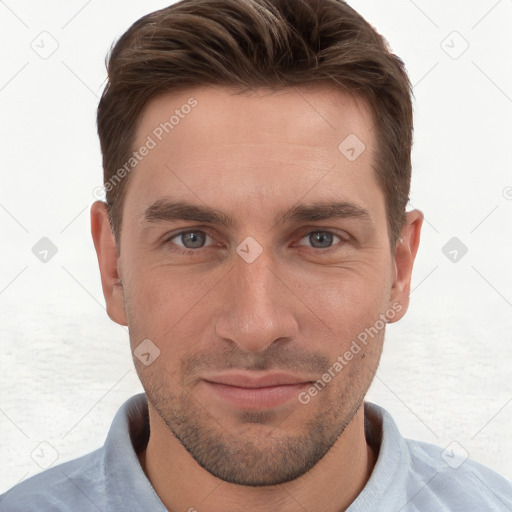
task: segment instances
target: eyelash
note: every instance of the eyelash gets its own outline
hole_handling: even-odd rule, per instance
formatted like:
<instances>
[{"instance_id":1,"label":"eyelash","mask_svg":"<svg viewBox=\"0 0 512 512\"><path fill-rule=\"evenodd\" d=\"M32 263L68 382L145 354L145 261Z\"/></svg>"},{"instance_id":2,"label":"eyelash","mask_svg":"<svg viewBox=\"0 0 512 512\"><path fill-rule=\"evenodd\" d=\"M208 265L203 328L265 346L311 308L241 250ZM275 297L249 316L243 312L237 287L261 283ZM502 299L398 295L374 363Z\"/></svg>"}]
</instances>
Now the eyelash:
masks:
<instances>
[{"instance_id":1,"label":"eyelash","mask_svg":"<svg viewBox=\"0 0 512 512\"><path fill-rule=\"evenodd\" d=\"M203 247L196 249L190 249L182 247L173 243L172 240L184 234L193 232L196 233L203 233L213 239L214 237L204 230L196 229L187 229L174 234L166 239L163 243L166 245L172 245L173 247L172 251L184 255L197 255L212 246ZM342 241L337 243L342 245L344 245L350 242L348 234L346 239L339 234L330 230L317 229L311 230L305 232L301 235L300 240L309 235L315 233L327 233L339 238ZM330 254L332 251L340 249L340 245L334 245L325 249L310 247L308 248L318 254Z\"/></svg>"}]
</instances>

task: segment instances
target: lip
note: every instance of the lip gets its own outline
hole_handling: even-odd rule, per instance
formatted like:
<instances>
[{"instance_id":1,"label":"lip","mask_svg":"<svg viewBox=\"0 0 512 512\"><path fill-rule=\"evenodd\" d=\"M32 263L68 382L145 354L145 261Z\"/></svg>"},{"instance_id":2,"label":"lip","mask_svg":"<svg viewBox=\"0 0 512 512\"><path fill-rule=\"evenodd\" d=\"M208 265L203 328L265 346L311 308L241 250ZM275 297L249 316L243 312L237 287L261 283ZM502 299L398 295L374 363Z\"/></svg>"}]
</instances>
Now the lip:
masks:
<instances>
[{"instance_id":1,"label":"lip","mask_svg":"<svg viewBox=\"0 0 512 512\"><path fill-rule=\"evenodd\" d=\"M282 405L297 397L301 390L311 384L311 380L300 377L278 372L270 373L257 372L256 376L245 372L234 372L204 377L203 381L212 394L223 401L242 409L268 409Z\"/></svg>"},{"instance_id":2,"label":"lip","mask_svg":"<svg viewBox=\"0 0 512 512\"><path fill-rule=\"evenodd\" d=\"M266 387L290 385L309 383L310 379L304 378L281 372L241 372L231 372L203 377L203 379L210 382L222 384L235 387L246 388L262 388Z\"/></svg>"}]
</instances>

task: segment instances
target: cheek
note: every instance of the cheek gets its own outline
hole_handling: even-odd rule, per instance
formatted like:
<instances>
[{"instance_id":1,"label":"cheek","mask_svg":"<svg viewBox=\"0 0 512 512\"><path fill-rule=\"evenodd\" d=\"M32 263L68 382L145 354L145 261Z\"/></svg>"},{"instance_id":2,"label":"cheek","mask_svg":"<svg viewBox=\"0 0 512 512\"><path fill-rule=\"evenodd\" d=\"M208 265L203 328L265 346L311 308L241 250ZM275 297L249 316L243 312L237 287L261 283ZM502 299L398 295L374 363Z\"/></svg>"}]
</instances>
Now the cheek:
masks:
<instances>
[{"instance_id":1,"label":"cheek","mask_svg":"<svg viewBox=\"0 0 512 512\"><path fill-rule=\"evenodd\" d=\"M167 319L167 323L177 319L186 314L186 312L206 294L213 284L206 273L190 272L187 268L168 267L160 265L144 265L140 264L138 272L132 276L132 297L153 322L158 319Z\"/></svg>"},{"instance_id":2,"label":"cheek","mask_svg":"<svg viewBox=\"0 0 512 512\"><path fill-rule=\"evenodd\" d=\"M373 325L387 309L390 290L389 269L382 267L360 266L357 270L353 268L349 271L332 272L328 275L318 275L313 278L305 279L300 287L304 302L328 327L333 345L339 345L342 339L346 343L355 337L366 328ZM333 339L333 333L337 334L337 339Z\"/></svg>"},{"instance_id":3,"label":"cheek","mask_svg":"<svg viewBox=\"0 0 512 512\"><path fill-rule=\"evenodd\" d=\"M133 313L131 332L136 333L138 337L146 337L154 341L163 352L172 346L173 358L179 360L181 353L187 353L197 345L208 321L208 315L197 315L208 307L208 292L215 286L216 280L209 278L206 273L202 276L189 272L160 267L144 267L144 271L132 276L130 291L130 301L132 305ZM185 338L186 344L182 342Z\"/></svg>"}]
</instances>

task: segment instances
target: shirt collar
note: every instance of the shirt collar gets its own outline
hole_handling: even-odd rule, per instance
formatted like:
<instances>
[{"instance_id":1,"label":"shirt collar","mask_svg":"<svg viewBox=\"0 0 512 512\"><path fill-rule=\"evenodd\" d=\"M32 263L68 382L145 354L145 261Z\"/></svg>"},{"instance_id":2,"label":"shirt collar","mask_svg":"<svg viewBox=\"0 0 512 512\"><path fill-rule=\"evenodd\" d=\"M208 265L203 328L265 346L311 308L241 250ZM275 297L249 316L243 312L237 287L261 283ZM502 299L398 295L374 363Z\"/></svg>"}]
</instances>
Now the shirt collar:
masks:
<instances>
[{"instance_id":1,"label":"shirt collar","mask_svg":"<svg viewBox=\"0 0 512 512\"><path fill-rule=\"evenodd\" d=\"M374 448L377 459L371 475L365 486L354 502L348 507L347 512L357 512L371 510L394 510L398 504L402 505L407 502L407 493L405 483L410 467L410 456L406 441L401 435L391 415L383 408L371 402L364 402L365 418L365 433L367 441Z\"/></svg>"},{"instance_id":2,"label":"shirt collar","mask_svg":"<svg viewBox=\"0 0 512 512\"><path fill-rule=\"evenodd\" d=\"M150 510L156 512L167 512L167 510L152 487L140 464L136 451L141 449L146 445L149 438L149 422L147 400L143 392L128 399L116 413L106 439L104 464L106 493L109 511L122 511L139 512L143 510Z\"/></svg>"}]
</instances>

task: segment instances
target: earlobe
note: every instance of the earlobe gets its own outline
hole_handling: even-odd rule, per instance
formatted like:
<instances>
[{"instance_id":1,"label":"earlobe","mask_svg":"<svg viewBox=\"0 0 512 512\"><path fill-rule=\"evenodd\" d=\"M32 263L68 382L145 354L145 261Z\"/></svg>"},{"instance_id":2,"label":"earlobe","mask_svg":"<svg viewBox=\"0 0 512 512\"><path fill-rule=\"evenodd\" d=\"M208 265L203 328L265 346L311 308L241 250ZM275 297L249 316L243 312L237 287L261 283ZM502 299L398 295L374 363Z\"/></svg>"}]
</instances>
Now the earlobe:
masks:
<instances>
[{"instance_id":1,"label":"earlobe","mask_svg":"<svg viewBox=\"0 0 512 512\"><path fill-rule=\"evenodd\" d=\"M414 210L406 214L406 222L401 231L396 245L393 264L395 272L390 297L390 304L401 304L400 314L396 315L389 323L395 322L402 318L407 310L409 303L409 296L413 266L419 245L421 228L424 216L422 212L418 210Z\"/></svg>"},{"instance_id":2,"label":"earlobe","mask_svg":"<svg viewBox=\"0 0 512 512\"><path fill-rule=\"evenodd\" d=\"M124 307L124 296L122 282L118 270L118 258L114 236L111 229L109 221L106 203L99 201L95 201L91 207L91 232L98 260L101 277L103 293L105 298L107 314L113 321L121 325L127 325L126 317Z\"/></svg>"}]
</instances>

